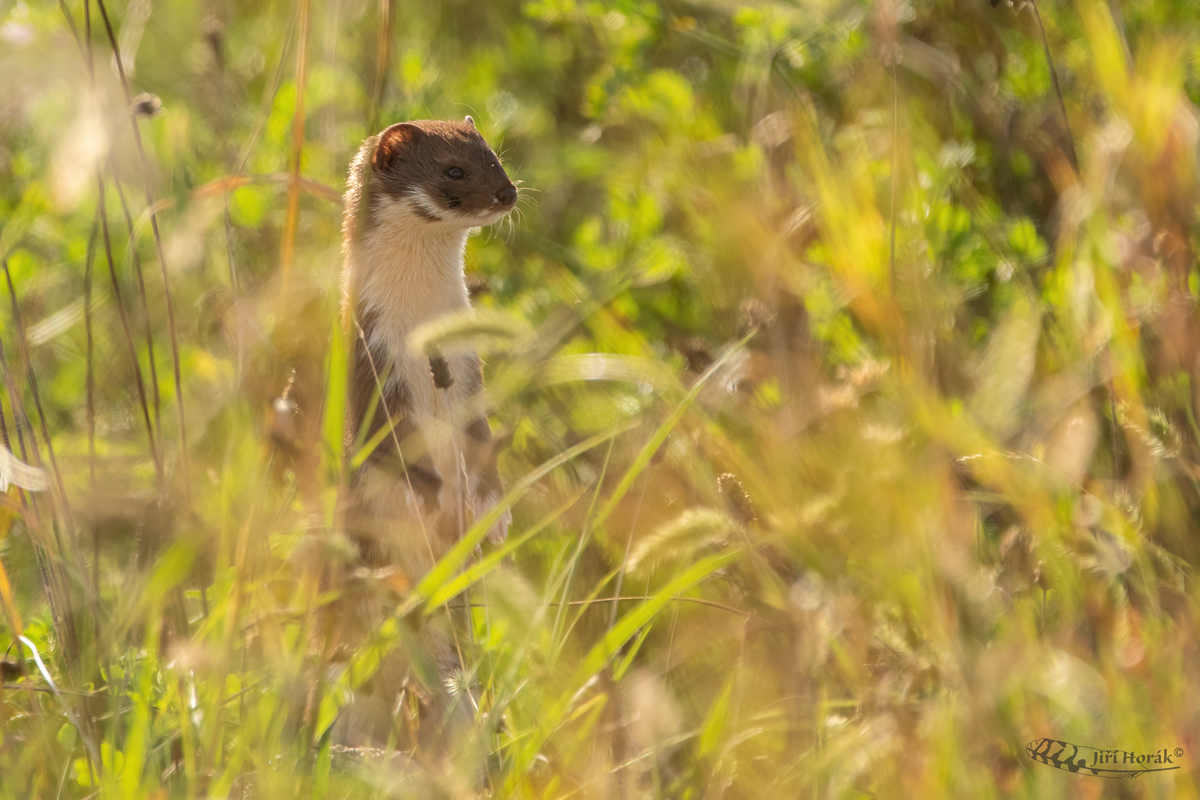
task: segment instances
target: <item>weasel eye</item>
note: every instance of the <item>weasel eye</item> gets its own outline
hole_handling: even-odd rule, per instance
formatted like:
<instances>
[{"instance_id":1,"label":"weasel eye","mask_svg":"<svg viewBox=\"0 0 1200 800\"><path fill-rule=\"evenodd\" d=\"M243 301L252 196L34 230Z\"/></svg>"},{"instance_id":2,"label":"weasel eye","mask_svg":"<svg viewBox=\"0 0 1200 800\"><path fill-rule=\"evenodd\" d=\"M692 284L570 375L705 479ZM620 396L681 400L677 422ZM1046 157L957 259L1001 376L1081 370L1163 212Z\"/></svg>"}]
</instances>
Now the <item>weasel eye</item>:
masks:
<instances>
[{"instance_id":1,"label":"weasel eye","mask_svg":"<svg viewBox=\"0 0 1200 800\"><path fill-rule=\"evenodd\" d=\"M463 170L457 167L453 167L445 171L450 178L454 179L458 179L463 178L464 174Z\"/></svg>"}]
</instances>

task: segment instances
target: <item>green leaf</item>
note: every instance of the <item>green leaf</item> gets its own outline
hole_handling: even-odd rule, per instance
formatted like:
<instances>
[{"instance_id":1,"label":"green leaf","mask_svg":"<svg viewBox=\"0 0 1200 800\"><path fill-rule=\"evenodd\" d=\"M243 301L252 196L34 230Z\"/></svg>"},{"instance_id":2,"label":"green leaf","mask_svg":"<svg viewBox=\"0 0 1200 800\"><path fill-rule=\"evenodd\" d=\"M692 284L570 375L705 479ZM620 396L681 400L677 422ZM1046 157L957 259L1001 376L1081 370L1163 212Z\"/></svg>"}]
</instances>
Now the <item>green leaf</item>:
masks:
<instances>
[{"instance_id":1,"label":"green leaf","mask_svg":"<svg viewBox=\"0 0 1200 800\"><path fill-rule=\"evenodd\" d=\"M648 624L667 602L691 588L714 572L736 561L742 555L737 550L705 558L681 573L651 597L622 617L590 651L576 671L573 685L581 687L590 680L619 649L643 626Z\"/></svg>"},{"instance_id":2,"label":"green leaf","mask_svg":"<svg viewBox=\"0 0 1200 800\"><path fill-rule=\"evenodd\" d=\"M589 450L632 428L634 423L596 435L552 458L525 476L482 518L477 520L473 526L437 564L428 572L415 589L412 597L400 613L404 614L416 606L420 599L433 597L450 579L451 575L465 562L493 525L534 483L553 470ZM427 612L433 607L427 602Z\"/></svg>"},{"instance_id":3,"label":"green leaf","mask_svg":"<svg viewBox=\"0 0 1200 800\"><path fill-rule=\"evenodd\" d=\"M345 424L349 374L348 370L349 344L352 331L347 331L341 320L335 320L332 327L331 343L326 365L326 372L328 378L324 403L324 414L322 426L322 434L325 447L336 473L340 475L343 467Z\"/></svg>"},{"instance_id":4,"label":"green leaf","mask_svg":"<svg viewBox=\"0 0 1200 800\"><path fill-rule=\"evenodd\" d=\"M600 526L613 511L670 433L678 423L709 380L737 352L745 345L754 334L750 333L729 349L698 378L692 388L668 418L655 432L643 447L614 490L607 503L592 521L593 528Z\"/></svg>"}]
</instances>

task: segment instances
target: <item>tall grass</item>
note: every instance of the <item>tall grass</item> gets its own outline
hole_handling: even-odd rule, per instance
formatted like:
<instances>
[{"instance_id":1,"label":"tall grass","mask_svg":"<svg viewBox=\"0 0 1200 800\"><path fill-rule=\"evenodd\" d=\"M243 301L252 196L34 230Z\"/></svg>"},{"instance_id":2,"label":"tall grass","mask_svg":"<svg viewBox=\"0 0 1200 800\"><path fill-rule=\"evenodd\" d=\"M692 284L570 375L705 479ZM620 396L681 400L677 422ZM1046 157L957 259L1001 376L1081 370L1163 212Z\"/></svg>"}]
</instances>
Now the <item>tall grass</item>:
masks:
<instances>
[{"instance_id":1,"label":"tall grass","mask_svg":"<svg viewBox=\"0 0 1200 800\"><path fill-rule=\"evenodd\" d=\"M0 798L313 797L1194 797L1200 742L1194 567L1200 478L1197 178L1200 20L1190 2L1047 2L1013 7L955 0L720 4L525 2L415 4L337 0L270 5L67 1L0 4L0 246L10 301L0 313L0 468L8 491L0 497ZM427 345L480 349L508 497L425 576L359 569L340 523L346 480L373 442L342 445L349 332L340 326L340 195L349 158L363 138L393 120L470 115L523 183L520 218L470 239L467 257L478 315L423 330ZM451 758L346 749L336 734L337 715L385 656L449 617L465 667L449 683L474 722ZM1116 781L1035 761L1025 747L1040 738L1139 753L1182 750L1174 769ZM342 653L316 653L311 630L351 591L373 597L388 611L382 624ZM506 506L515 517L507 543L492 545L484 534ZM421 724L408 694L395 714L400 732ZM319 580L329 563L352 573L338 590Z\"/></svg>"}]
</instances>

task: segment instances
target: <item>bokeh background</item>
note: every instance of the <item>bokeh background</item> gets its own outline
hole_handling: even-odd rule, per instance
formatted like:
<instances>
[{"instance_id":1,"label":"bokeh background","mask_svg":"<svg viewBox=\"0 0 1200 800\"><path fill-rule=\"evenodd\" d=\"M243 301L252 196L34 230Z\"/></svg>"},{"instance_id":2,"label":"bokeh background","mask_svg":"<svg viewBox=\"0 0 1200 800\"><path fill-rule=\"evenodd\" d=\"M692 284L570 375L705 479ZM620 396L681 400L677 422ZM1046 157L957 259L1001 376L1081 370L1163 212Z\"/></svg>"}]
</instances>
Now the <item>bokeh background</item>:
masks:
<instances>
[{"instance_id":1,"label":"bokeh background","mask_svg":"<svg viewBox=\"0 0 1200 800\"><path fill-rule=\"evenodd\" d=\"M5 495L0 498L0 798L285 797L792 798L1193 797L1200 763L1200 644L1196 630L1200 482L1197 155L1200 133L1200 11L1192 0L921 0L408 2L172 0L0 1L0 329ZM466 258L478 318L428 332L446 348L466 342L481 349L514 521L507 544L476 547L482 529L424 579L386 570L356 579L396 615L357 650L334 657L311 649L313 616L334 602L312 564L353 557L339 530L338 499L360 452L341 443L346 340L339 318L341 193L349 160L364 137L397 120L472 116L523 188L518 214L470 239ZM328 726L359 674L430 615L471 613L456 690L475 720L470 745L443 763L340 749ZM1037 762L1025 746L1042 738L1139 753L1183 751L1169 770L1118 781Z\"/></svg>"}]
</instances>

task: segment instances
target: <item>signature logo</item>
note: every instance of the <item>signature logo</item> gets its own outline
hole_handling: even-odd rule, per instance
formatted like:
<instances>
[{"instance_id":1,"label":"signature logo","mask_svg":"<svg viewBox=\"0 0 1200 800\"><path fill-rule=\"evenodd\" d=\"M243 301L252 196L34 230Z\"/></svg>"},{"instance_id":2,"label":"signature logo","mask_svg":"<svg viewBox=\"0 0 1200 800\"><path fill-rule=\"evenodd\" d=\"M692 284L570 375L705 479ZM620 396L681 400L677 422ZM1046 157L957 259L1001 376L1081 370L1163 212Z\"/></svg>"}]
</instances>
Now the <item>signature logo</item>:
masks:
<instances>
[{"instance_id":1,"label":"signature logo","mask_svg":"<svg viewBox=\"0 0 1200 800\"><path fill-rule=\"evenodd\" d=\"M1042 737L1027 744L1026 751L1030 758L1061 770L1106 778L1134 778L1146 773L1181 769L1174 761L1185 754L1182 748L1177 747L1172 750L1166 748L1146 753L1117 749L1100 749Z\"/></svg>"}]
</instances>

